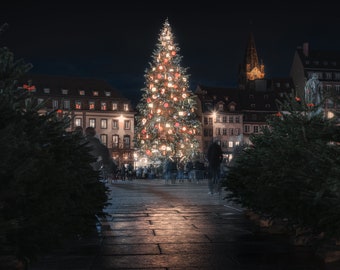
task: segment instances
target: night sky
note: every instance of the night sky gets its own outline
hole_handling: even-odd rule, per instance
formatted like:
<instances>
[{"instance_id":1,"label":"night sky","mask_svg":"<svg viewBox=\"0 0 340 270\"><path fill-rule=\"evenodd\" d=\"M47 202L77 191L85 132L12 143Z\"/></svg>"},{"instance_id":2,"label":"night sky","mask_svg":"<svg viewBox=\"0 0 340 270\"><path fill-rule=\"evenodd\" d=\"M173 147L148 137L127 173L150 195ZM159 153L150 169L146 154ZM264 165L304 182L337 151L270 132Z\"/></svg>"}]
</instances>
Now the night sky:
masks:
<instances>
[{"instance_id":1,"label":"night sky","mask_svg":"<svg viewBox=\"0 0 340 270\"><path fill-rule=\"evenodd\" d=\"M163 1L158 4L147 4L140 0L135 3L123 4L113 0L111 4L92 1L97 4L64 4L60 0L58 5L47 1L37 1L33 3L19 4L2 4L0 10L0 24L8 23L9 27L0 37L0 47L7 46L14 54L16 58L22 58L33 65L32 73L100 78L106 80L115 88L120 91L128 98L137 99L144 85L145 70L152 60L151 56L158 41L158 36L166 18L168 18L182 57L182 66L188 68L190 86L194 90L198 84L213 86L230 87L236 86L239 65L243 60L246 44L250 31L254 34L259 59L264 61L267 78L288 76L296 47L307 41L312 49L323 49L340 50L340 16L335 5L296 4L283 5L282 2L268 5L217 3L208 0L209 5L192 5L178 1Z\"/></svg>"}]
</instances>

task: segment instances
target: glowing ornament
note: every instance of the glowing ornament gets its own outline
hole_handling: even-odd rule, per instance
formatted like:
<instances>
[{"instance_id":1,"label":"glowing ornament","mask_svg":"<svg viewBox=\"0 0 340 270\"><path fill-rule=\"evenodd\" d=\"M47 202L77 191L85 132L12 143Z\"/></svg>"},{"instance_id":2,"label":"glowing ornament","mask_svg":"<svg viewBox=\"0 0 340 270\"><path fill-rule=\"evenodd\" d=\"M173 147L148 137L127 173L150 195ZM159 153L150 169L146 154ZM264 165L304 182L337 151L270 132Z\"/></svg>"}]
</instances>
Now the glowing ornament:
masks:
<instances>
[{"instance_id":1,"label":"glowing ornament","mask_svg":"<svg viewBox=\"0 0 340 270\"><path fill-rule=\"evenodd\" d=\"M150 103L151 101L151 99L149 98L147 98L147 103Z\"/></svg>"},{"instance_id":2,"label":"glowing ornament","mask_svg":"<svg viewBox=\"0 0 340 270\"><path fill-rule=\"evenodd\" d=\"M174 57L176 55L176 51L172 51L171 53Z\"/></svg>"},{"instance_id":3,"label":"glowing ornament","mask_svg":"<svg viewBox=\"0 0 340 270\"><path fill-rule=\"evenodd\" d=\"M162 78L162 75L161 74L157 74L157 78L160 79Z\"/></svg>"},{"instance_id":4,"label":"glowing ornament","mask_svg":"<svg viewBox=\"0 0 340 270\"><path fill-rule=\"evenodd\" d=\"M180 125L177 121L175 124L175 127L179 127Z\"/></svg>"},{"instance_id":5,"label":"glowing ornament","mask_svg":"<svg viewBox=\"0 0 340 270\"><path fill-rule=\"evenodd\" d=\"M143 118L142 121L143 126L146 122L147 121L146 118Z\"/></svg>"},{"instance_id":6,"label":"glowing ornament","mask_svg":"<svg viewBox=\"0 0 340 270\"><path fill-rule=\"evenodd\" d=\"M166 108L170 105L166 102L164 104L165 109Z\"/></svg>"},{"instance_id":7,"label":"glowing ornament","mask_svg":"<svg viewBox=\"0 0 340 270\"><path fill-rule=\"evenodd\" d=\"M182 94L182 97L185 98L188 96L186 94Z\"/></svg>"}]
</instances>

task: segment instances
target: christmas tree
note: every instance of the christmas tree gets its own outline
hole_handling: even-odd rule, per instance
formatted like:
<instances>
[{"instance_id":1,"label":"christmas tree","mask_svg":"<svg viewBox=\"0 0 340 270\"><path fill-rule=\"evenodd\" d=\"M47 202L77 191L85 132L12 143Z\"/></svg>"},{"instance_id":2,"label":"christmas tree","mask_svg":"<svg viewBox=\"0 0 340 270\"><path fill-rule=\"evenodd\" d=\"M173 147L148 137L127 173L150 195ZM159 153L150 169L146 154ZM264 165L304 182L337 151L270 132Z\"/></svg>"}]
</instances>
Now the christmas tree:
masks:
<instances>
[{"instance_id":1,"label":"christmas tree","mask_svg":"<svg viewBox=\"0 0 340 270\"><path fill-rule=\"evenodd\" d=\"M142 97L137 107L138 113L136 127L136 147L140 149L141 153L153 161L162 160L166 157L170 157L179 160L189 159L195 156L198 152L199 143L196 137L199 133L200 123L195 113L196 109L196 100L194 95L189 89L189 75L186 74L187 69L180 66L182 58L179 54L179 47L174 41L174 36L170 25L167 18L160 32L157 45L152 55L152 63L149 63L150 67L145 71L145 86L142 90Z\"/></svg>"}]
</instances>

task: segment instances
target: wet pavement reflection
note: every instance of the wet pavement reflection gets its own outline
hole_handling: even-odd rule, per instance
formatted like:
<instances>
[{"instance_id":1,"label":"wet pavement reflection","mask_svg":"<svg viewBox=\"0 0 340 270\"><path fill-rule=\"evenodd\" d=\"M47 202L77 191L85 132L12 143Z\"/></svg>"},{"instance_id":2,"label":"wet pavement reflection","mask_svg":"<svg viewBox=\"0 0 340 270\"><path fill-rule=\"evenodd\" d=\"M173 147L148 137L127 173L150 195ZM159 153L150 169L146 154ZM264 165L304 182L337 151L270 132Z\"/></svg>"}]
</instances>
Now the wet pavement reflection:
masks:
<instances>
[{"instance_id":1,"label":"wet pavement reflection","mask_svg":"<svg viewBox=\"0 0 340 270\"><path fill-rule=\"evenodd\" d=\"M172 184L165 184L163 180L135 180L133 181L120 181L108 184L111 190L110 206L106 210L109 215L107 219L102 221L100 241L90 243L87 247L91 250L88 254L73 252L73 256L65 254L60 254L59 258L51 257L45 261L44 265L48 270L62 269L186 269L271 270L334 270L339 268L335 266L325 265L313 253L308 247L297 247L292 245L287 238L281 235L271 235L262 232L249 220L245 217L243 209L222 199L223 193L221 197L208 195L207 181L202 181L198 183L188 182ZM33 270L44 269L37 266Z\"/></svg>"}]
</instances>

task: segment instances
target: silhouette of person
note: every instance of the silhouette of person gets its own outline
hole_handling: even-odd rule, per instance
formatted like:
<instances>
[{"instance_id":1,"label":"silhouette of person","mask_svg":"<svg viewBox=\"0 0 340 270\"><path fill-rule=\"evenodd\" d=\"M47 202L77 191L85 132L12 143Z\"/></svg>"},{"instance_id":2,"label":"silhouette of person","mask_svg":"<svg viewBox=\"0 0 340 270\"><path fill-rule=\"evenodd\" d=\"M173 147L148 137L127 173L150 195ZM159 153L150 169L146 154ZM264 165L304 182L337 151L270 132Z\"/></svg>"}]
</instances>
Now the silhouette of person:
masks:
<instances>
[{"instance_id":1,"label":"silhouette of person","mask_svg":"<svg viewBox=\"0 0 340 270\"><path fill-rule=\"evenodd\" d=\"M215 141L209 147L207 155L208 163L208 167L209 175L208 180L209 194L213 196L214 190L214 186L216 186L218 194L219 192L220 194L220 166L223 159L223 153L221 147L218 143L219 142Z\"/></svg>"},{"instance_id":2,"label":"silhouette of person","mask_svg":"<svg viewBox=\"0 0 340 270\"><path fill-rule=\"evenodd\" d=\"M110 174L111 174L115 171L117 167L112 158L110 155L109 149L95 136L96 132L94 128L92 127L87 127L85 130L85 138L88 143L89 147L91 148L90 152L97 160L91 164L91 165L95 171L103 170L104 175L104 179L105 178Z\"/></svg>"}]
</instances>

